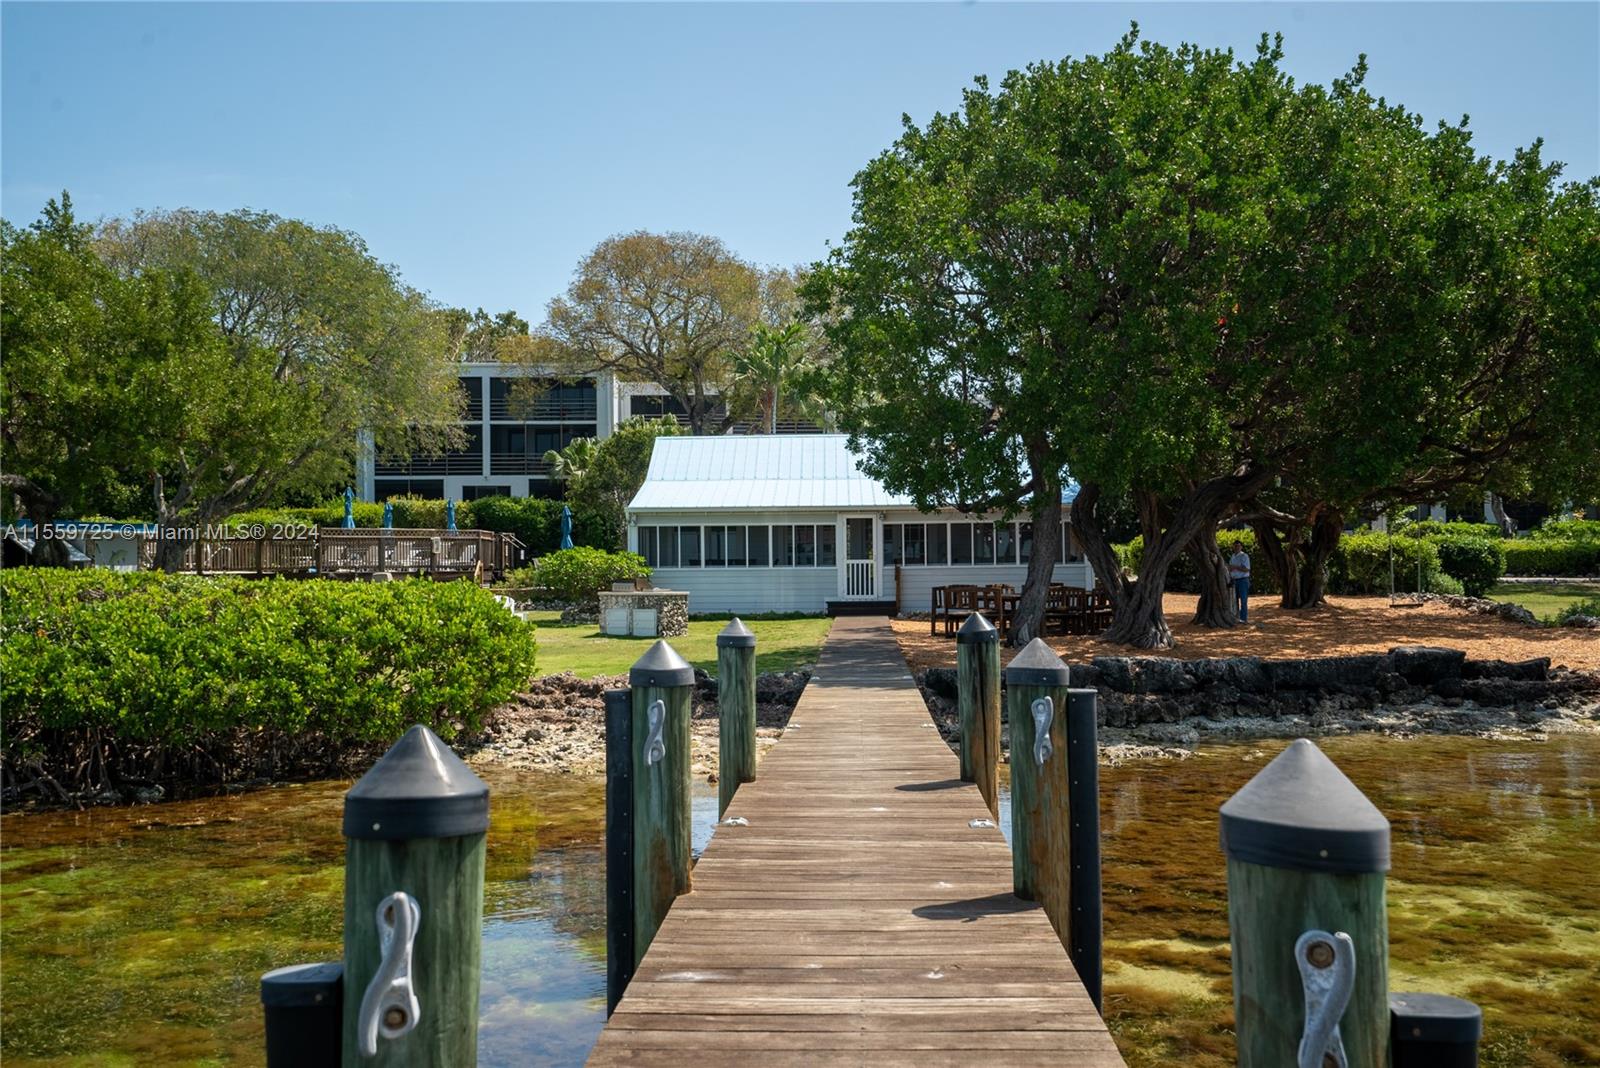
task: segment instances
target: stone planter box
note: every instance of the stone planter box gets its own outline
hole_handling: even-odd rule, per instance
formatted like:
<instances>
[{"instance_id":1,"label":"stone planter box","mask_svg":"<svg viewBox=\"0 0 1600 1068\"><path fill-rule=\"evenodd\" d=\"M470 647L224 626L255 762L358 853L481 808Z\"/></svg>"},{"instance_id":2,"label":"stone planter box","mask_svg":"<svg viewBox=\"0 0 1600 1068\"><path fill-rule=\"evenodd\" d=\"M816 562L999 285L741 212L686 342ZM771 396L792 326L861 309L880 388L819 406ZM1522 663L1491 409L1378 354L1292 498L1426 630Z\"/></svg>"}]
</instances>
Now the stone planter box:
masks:
<instances>
[{"instance_id":1,"label":"stone planter box","mask_svg":"<svg viewBox=\"0 0 1600 1068\"><path fill-rule=\"evenodd\" d=\"M687 633L689 592L657 589L601 591L598 595L601 632L610 636L675 637Z\"/></svg>"}]
</instances>

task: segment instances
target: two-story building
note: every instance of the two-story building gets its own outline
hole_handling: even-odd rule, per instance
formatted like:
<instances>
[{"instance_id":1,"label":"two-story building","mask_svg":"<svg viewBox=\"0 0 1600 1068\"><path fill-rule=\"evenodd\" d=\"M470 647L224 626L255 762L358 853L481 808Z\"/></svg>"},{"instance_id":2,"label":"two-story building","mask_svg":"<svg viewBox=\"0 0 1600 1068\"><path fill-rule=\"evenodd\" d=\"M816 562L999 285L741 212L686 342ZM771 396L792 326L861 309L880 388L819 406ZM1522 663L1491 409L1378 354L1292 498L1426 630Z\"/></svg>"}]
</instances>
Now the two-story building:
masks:
<instances>
[{"instance_id":1,"label":"two-story building","mask_svg":"<svg viewBox=\"0 0 1600 1068\"><path fill-rule=\"evenodd\" d=\"M416 456L408 460L385 459L367 449L359 466L356 490L360 500L379 501L398 495L466 500L495 495L560 498L563 486L551 477L545 454L551 450L561 450L578 438L605 439L624 418L672 416L684 422L684 407L656 383L622 381L614 373L604 371L580 377L558 377L551 370L498 363L462 363L459 380L465 399L462 427L467 441L463 446L436 456ZM782 422L779 433L816 433L821 429L805 422ZM540 379L535 397L515 387L519 380ZM749 433L758 428L740 422L729 429L732 434Z\"/></svg>"}]
</instances>

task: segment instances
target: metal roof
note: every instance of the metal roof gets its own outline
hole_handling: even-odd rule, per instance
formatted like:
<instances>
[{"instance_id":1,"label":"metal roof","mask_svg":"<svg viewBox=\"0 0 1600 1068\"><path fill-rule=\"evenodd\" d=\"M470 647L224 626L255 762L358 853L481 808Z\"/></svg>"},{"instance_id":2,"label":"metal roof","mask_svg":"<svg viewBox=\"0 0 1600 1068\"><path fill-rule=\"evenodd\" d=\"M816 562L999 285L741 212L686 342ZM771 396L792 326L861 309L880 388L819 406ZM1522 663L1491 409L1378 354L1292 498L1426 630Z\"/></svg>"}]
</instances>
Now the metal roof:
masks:
<instances>
[{"instance_id":1,"label":"metal roof","mask_svg":"<svg viewBox=\"0 0 1600 1068\"><path fill-rule=\"evenodd\" d=\"M893 494L860 470L843 434L799 435L675 436L656 438L645 482L629 506L629 511L767 509L845 509L913 506L910 498Z\"/></svg>"}]
</instances>

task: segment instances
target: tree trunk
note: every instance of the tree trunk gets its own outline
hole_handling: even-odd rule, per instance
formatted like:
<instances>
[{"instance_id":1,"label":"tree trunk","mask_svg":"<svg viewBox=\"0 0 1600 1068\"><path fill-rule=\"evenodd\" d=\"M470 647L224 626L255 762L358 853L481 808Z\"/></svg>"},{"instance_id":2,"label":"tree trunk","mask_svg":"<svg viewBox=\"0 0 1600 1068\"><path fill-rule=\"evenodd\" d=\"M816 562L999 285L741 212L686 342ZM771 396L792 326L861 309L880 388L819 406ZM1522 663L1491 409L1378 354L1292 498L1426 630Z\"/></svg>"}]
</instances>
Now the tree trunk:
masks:
<instances>
[{"instance_id":1,"label":"tree trunk","mask_svg":"<svg viewBox=\"0 0 1600 1068\"><path fill-rule=\"evenodd\" d=\"M1296 607L1314 607L1325 604L1327 569L1327 562L1337 547L1343 532L1343 519L1340 513L1331 509L1324 509L1317 514L1312 523L1310 537L1306 545L1299 570Z\"/></svg>"},{"instance_id":2,"label":"tree trunk","mask_svg":"<svg viewBox=\"0 0 1600 1068\"><path fill-rule=\"evenodd\" d=\"M30 566L47 567L64 567L71 563L65 540L44 534L52 526L64 502L61 498L23 476L7 473L0 477L0 487L12 491L26 517L34 525L34 545L29 557Z\"/></svg>"},{"instance_id":3,"label":"tree trunk","mask_svg":"<svg viewBox=\"0 0 1600 1068\"><path fill-rule=\"evenodd\" d=\"M1058 489L1051 484L1046 489L1035 491L1032 512L1032 545L1027 574L1017 608L1017 614L1011 624L1008 637L1009 643L1017 647L1025 646L1035 637L1042 636L1049 587L1053 574L1059 541L1062 508Z\"/></svg>"},{"instance_id":4,"label":"tree trunk","mask_svg":"<svg viewBox=\"0 0 1600 1068\"><path fill-rule=\"evenodd\" d=\"M1160 582L1149 582L1145 576L1154 572L1150 565L1155 556L1147 541L1145 561L1137 578L1129 579L1124 576L1096 511L1100 488L1091 482L1082 485L1071 509L1072 526L1097 577L1106 588L1115 607L1112 627L1101 636L1105 640L1137 645L1144 648L1167 648L1172 644L1172 636L1162 611L1161 587L1171 558L1160 564Z\"/></svg>"},{"instance_id":5,"label":"tree trunk","mask_svg":"<svg viewBox=\"0 0 1600 1068\"><path fill-rule=\"evenodd\" d=\"M1146 535L1141 573L1133 582L1122 579L1102 525L1094 511L1099 488L1085 486L1072 506L1073 523L1098 576L1108 585L1114 605L1113 625L1101 635L1102 640L1141 648L1164 649L1175 643L1162 609L1162 598L1167 573L1175 558L1203 532L1212 530L1228 506L1255 494L1270 481L1270 472L1246 466L1236 473L1210 480L1192 488L1172 511L1164 529L1153 531L1153 521L1144 524L1155 536ZM1154 509L1145 506L1141 512L1154 516Z\"/></svg>"},{"instance_id":6,"label":"tree trunk","mask_svg":"<svg viewBox=\"0 0 1600 1068\"><path fill-rule=\"evenodd\" d=\"M1342 515L1336 510L1318 505L1306 519L1288 523L1276 523L1266 518L1251 520L1258 547L1280 584L1280 607L1290 609L1317 607L1325 603L1327 561L1337 547L1343 528ZM1301 535L1309 526L1309 535Z\"/></svg>"},{"instance_id":7,"label":"tree trunk","mask_svg":"<svg viewBox=\"0 0 1600 1068\"><path fill-rule=\"evenodd\" d=\"M1217 543L1215 528L1207 527L1192 540L1187 551L1196 566L1199 584L1199 597L1193 622L1201 626L1226 628L1238 625L1238 618L1227 566Z\"/></svg>"}]
</instances>

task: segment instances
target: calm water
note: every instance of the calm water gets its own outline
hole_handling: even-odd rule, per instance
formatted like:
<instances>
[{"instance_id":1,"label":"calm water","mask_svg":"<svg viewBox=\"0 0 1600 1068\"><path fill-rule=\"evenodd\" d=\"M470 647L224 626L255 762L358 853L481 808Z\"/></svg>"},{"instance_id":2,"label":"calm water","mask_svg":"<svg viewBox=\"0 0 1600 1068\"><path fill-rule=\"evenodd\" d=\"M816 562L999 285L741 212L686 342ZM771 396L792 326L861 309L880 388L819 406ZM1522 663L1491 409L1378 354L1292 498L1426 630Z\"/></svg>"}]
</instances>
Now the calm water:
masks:
<instances>
[{"instance_id":1,"label":"calm water","mask_svg":"<svg viewBox=\"0 0 1600 1068\"><path fill-rule=\"evenodd\" d=\"M4 817L0 868L4 963L0 978L0 1056L10 1065L261 1064L257 978L272 966L339 956L343 845L337 829L344 782L142 808ZM1324 748L1391 818L1396 834L1390 882L1393 987L1460 993L1486 1006L1485 1065L1600 1065L1600 738L1559 738L1545 743L1349 738L1325 741ZM1225 894L1216 807L1282 746L1215 746L1188 760L1103 769L1108 1016L1131 1064L1232 1064ZM603 1020L604 964L601 784L530 772L493 775L480 1048L484 1065L580 1064ZM697 847L708 838L716 798L703 786L695 801Z\"/></svg>"}]
</instances>

